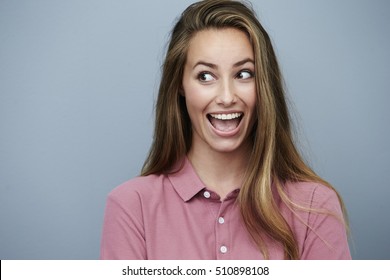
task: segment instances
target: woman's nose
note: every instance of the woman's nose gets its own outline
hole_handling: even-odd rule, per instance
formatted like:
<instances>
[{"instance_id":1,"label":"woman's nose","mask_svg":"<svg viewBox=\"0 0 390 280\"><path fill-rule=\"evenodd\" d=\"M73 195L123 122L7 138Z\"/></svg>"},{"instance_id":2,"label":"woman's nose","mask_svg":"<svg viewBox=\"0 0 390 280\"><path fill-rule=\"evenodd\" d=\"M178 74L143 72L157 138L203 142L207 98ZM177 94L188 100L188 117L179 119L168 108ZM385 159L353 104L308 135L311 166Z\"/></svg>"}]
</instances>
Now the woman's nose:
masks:
<instances>
[{"instance_id":1,"label":"woman's nose","mask_svg":"<svg viewBox=\"0 0 390 280\"><path fill-rule=\"evenodd\" d=\"M219 91L216 99L217 104L223 105L226 107L227 107L237 102L236 98L237 99L235 92L234 86L232 82L231 81L227 81L223 83L222 83L219 89L217 90Z\"/></svg>"}]
</instances>

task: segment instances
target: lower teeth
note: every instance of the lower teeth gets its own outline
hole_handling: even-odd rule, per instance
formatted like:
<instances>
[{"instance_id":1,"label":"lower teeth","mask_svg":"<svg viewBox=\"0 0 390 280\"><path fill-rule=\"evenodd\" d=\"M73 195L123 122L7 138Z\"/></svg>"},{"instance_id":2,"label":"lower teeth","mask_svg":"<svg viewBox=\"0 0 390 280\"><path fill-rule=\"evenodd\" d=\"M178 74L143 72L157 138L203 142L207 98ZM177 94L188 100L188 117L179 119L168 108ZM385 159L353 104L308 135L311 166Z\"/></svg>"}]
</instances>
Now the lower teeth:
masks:
<instances>
[{"instance_id":1,"label":"lower teeth","mask_svg":"<svg viewBox=\"0 0 390 280\"><path fill-rule=\"evenodd\" d=\"M210 122L213 126L216 129L220 131L226 132L231 131L237 128L239 124L241 119L239 118L237 118L229 120L221 120L211 117L209 117Z\"/></svg>"}]
</instances>

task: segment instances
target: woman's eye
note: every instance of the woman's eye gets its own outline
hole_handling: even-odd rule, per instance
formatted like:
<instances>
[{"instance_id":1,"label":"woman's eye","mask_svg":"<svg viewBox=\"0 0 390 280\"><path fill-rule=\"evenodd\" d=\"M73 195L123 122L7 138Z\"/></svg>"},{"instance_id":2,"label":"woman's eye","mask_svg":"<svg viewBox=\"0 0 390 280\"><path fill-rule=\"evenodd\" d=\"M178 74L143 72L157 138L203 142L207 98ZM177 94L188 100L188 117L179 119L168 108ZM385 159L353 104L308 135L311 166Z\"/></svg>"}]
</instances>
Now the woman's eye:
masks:
<instances>
[{"instance_id":1,"label":"woman's eye","mask_svg":"<svg viewBox=\"0 0 390 280\"><path fill-rule=\"evenodd\" d=\"M199 81L204 82L209 82L214 80L214 78L212 74L205 72L203 72L199 74L198 77Z\"/></svg>"},{"instance_id":2,"label":"woman's eye","mask_svg":"<svg viewBox=\"0 0 390 280\"><path fill-rule=\"evenodd\" d=\"M248 70L243 70L245 71L241 71L237 74L237 78L240 79L248 79L253 77L253 73L252 72Z\"/></svg>"}]
</instances>

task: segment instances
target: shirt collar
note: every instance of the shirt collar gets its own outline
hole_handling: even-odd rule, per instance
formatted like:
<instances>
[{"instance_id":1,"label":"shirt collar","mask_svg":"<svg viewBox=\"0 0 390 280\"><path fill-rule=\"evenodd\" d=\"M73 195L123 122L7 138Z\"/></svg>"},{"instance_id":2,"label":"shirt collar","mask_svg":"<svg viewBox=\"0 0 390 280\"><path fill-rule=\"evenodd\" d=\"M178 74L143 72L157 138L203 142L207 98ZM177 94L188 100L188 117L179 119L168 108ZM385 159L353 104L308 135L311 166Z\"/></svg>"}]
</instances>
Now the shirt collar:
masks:
<instances>
[{"instance_id":1,"label":"shirt collar","mask_svg":"<svg viewBox=\"0 0 390 280\"><path fill-rule=\"evenodd\" d=\"M206 188L203 182L201 181L187 157L184 157L182 161L179 161L178 166L178 172L168 174L168 178L173 186L175 190L183 200L183 201L187 202L202 190ZM180 167L181 164L181 169Z\"/></svg>"}]
</instances>

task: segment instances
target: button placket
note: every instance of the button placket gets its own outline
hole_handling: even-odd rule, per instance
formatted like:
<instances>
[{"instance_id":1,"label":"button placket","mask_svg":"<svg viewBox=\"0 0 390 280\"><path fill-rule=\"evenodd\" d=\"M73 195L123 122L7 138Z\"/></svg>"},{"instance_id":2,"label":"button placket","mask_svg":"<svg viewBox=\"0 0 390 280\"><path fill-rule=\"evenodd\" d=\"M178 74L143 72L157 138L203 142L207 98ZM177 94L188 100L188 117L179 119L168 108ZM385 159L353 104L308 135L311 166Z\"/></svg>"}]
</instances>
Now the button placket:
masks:
<instances>
[{"instance_id":1,"label":"button placket","mask_svg":"<svg viewBox=\"0 0 390 280\"><path fill-rule=\"evenodd\" d=\"M216 247L217 251L218 259L229 259L230 243L229 244L230 236L230 228L228 222L227 215L229 210L231 206L231 201L227 200L223 200L221 204L220 208L215 220L216 224L215 224L217 240L216 238Z\"/></svg>"}]
</instances>

